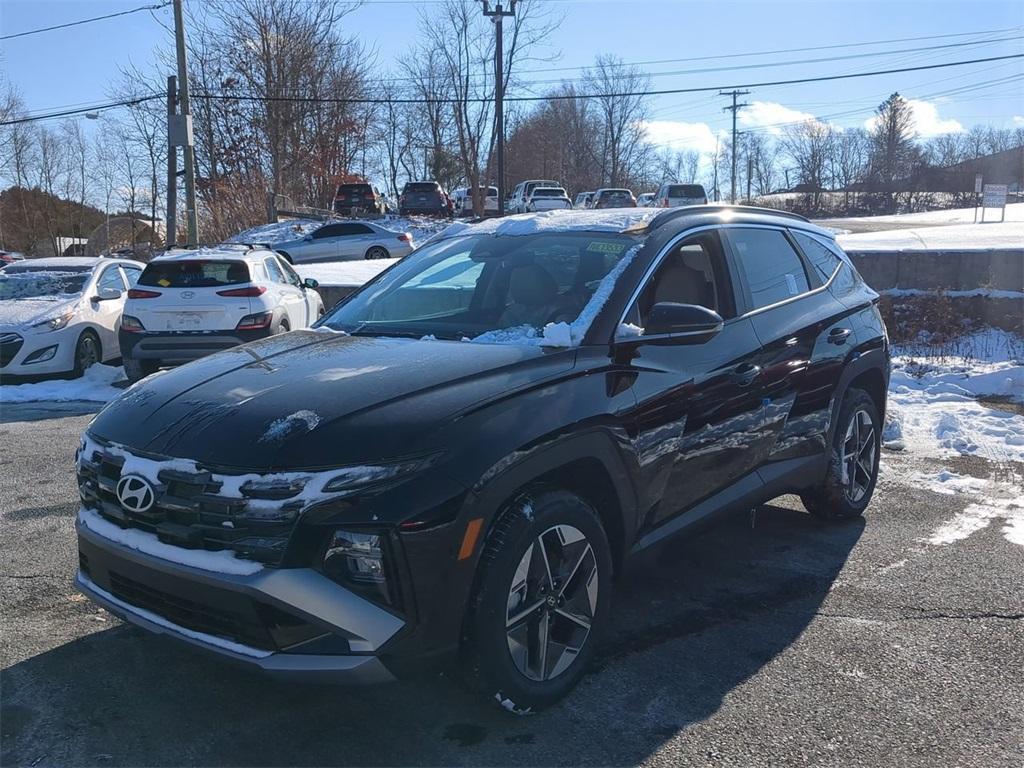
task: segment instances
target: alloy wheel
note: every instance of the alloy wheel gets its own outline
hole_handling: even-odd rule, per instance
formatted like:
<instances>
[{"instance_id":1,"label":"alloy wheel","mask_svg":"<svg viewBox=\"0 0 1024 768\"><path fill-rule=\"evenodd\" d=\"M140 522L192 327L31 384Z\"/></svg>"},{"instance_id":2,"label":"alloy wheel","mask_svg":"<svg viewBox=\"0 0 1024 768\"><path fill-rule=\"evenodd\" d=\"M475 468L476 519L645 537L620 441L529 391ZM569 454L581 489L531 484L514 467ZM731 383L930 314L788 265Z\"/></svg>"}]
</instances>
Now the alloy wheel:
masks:
<instances>
[{"instance_id":1,"label":"alloy wheel","mask_svg":"<svg viewBox=\"0 0 1024 768\"><path fill-rule=\"evenodd\" d=\"M853 503L857 503L861 501L870 488L873 478L877 451L874 425L870 415L865 409L859 409L854 413L849 422L842 446L841 460L843 489L847 499Z\"/></svg>"},{"instance_id":2,"label":"alloy wheel","mask_svg":"<svg viewBox=\"0 0 1024 768\"><path fill-rule=\"evenodd\" d=\"M526 678L537 681L549 680L563 673L579 655L588 639L598 602L598 567L593 548L580 530L571 525L561 524L547 529L530 544L520 561L514 576L507 600L506 629L509 652L516 667Z\"/></svg>"},{"instance_id":3,"label":"alloy wheel","mask_svg":"<svg viewBox=\"0 0 1024 768\"><path fill-rule=\"evenodd\" d=\"M84 371L94 364L98 362L99 355L95 340L91 336L85 335L79 342L76 355L79 370Z\"/></svg>"}]
</instances>

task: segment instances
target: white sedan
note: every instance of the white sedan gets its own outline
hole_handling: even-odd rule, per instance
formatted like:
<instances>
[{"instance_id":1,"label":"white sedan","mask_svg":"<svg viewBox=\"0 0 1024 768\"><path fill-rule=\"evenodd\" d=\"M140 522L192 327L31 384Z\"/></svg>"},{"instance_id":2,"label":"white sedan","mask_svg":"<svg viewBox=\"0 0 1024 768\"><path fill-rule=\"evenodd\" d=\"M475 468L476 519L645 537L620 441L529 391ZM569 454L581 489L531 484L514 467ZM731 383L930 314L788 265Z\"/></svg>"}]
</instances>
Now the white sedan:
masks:
<instances>
[{"instance_id":1,"label":"white sedan","mask_svg":"<svg viewBox=\"0 0 1024 768\"><path fill-rule=\"evenodd\" d=\"M292 264L370 259L400 258L409 254L415 246L410 233L393 231L369 221L340 221L326 224L302 238L275 244L274 249Z\"/></svg>"},{"instance_id":2,"label":"white sedan","mask_svg":"<svg viewBox=\"0 0 1024 768\"><path fill-rule=\"evenodd\" d=\"M94 363L111 360L120 356L117 335L127 291L135 284L145 265L136 261L89 257L60 257L23 260L7 265L0 273L0 375L70 374L76 378Z\"/></svg>"}]
</instances>

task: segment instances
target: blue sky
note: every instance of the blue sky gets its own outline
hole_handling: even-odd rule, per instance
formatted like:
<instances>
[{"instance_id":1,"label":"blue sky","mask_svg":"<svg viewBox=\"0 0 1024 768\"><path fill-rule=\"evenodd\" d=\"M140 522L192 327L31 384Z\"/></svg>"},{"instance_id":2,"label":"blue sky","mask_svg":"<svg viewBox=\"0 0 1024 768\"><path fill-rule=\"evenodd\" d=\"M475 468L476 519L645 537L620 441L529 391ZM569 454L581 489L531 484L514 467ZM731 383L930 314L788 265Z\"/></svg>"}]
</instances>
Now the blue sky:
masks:
<instances>
[{"instance_id":1,"label":"blue sky","mask_svg":"<svg viewBox=\"0 0 1024 768\"><path fill-rule=\"evenodd\" d=\"M525 64L524 81L580 76L573 68L589 64L598 52L613 52L627 62L706 57L937 35L962 36L846 49L646 65L651 73L866 53L956 43L972 43L946 49L756 69L654 76L652 86L660 89L711 86L925 64L1022 52L1024 1L897 1L715 2L699 0L557 0L551 8L563 18L544 52L557 61ZM746 98L753 106L741 113L740 127L771 131L776 124L812 113L843 126L862 125L875 105L895 89L913 99L921 133L927 135L981 123L1004 127L1024 124L1024 79L993 84L989 81L1024 74L1024 59L956 68L814 84L758 88ZM29 110L42 110L104 100L120 64L150 65L157 49L172 46L168 35L158 22L171 24L170 8L145 12L74 28L0 42L0 69L18 87ZM668 146L708 149L715 133L729 126L724 99L709 93L657 97L652 103L650 133L653 139ZM416 35L418 11L431 3L371 1L344 19L344 29L375 51L379 62L386 67ZM151 4L154 0L4 0L0 6L0 35ZM979 40L1009 37L1018 39L974 44ZM979 89L960 93L948 92L971 85Z\"/></svg>"}]
</instances>

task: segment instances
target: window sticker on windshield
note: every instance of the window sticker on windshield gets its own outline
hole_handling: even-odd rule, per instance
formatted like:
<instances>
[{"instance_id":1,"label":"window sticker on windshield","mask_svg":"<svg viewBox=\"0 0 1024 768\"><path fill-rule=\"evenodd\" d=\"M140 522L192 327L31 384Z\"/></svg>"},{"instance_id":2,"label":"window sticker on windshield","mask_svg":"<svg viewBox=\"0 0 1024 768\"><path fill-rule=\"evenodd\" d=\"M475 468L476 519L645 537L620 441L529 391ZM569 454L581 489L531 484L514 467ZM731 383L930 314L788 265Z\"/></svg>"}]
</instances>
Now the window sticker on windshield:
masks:
<instances>
[{"instance_id":1,"label":"window sticker on windshield","mask_svg":"<svg viewBox=\"0 0 1024 768\"><path fill-rule=\"evenodd\" d=\"M790 296L795 296L799 293L796 281L794 275L790 273L786 273L785 278Z\"/></svg>"},{"instance_id":2,"label":"window sticker on windshield","mask_svg":"<svg viewBox=\"0 0 1024 768\"><path fill-rule=\"evenodd\" d=\"M625 244L613 242L601 241L594 241L589 244L586 250L589 252L594 252L619 255L625 250Z\"/></svg>"}]
</instances>

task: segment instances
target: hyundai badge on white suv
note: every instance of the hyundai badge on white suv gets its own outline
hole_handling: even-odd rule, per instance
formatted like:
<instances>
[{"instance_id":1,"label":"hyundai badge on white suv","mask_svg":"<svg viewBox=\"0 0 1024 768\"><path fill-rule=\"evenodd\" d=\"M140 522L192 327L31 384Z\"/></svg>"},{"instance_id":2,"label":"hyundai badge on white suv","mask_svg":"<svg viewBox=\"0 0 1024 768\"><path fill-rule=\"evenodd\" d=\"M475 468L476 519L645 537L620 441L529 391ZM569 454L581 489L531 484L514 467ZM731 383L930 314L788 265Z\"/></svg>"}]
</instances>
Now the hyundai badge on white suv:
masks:
<instances>
[{"instance_id":1,"label":"hyundai badge on white suv","mask_svg":"<svg viewBox=\"0 0 1024 768\"><path fill-rule=\"evenodd\" d=\"M126 373L130 381L139 380L162 366L182 363L250 341L295 329L307 328L325 312L315 279L302 280L285 260L263 247L228 244L160 257L147 265L134 289L129 292L119 335L120 348Z\"/></svg>"},{"instance_id":2,"label":"hyundai badge on white suv","mask_svg":"<svg viewBox=\"0 0 1024 768\"><path fill-rule=\"evenodd\" d=\"M137 280L144 266L141 262L91 257L58 257L20 260L7 265L0 273L0 375L19 375L70 374L77 378L92 364L118 357L117 330L125 300L125 293Z\"/></svg>"}]
</instances>

